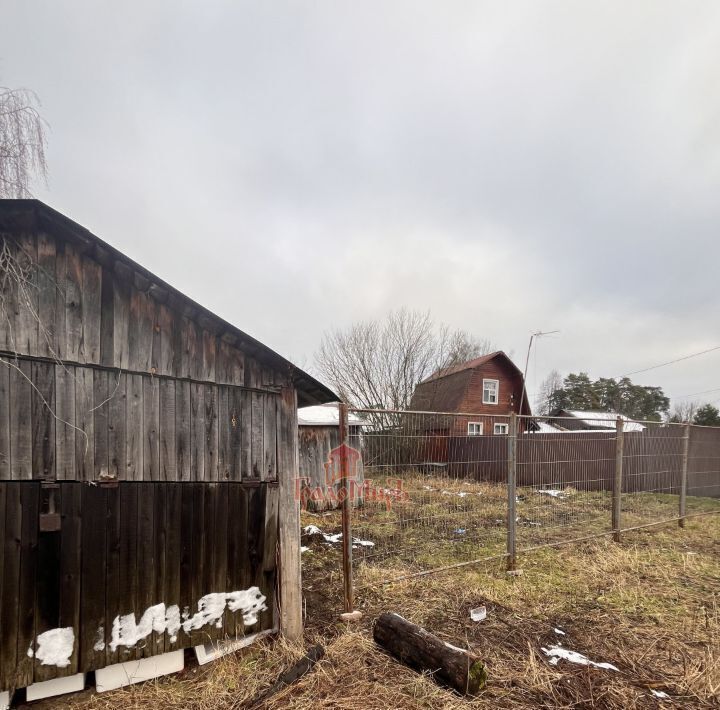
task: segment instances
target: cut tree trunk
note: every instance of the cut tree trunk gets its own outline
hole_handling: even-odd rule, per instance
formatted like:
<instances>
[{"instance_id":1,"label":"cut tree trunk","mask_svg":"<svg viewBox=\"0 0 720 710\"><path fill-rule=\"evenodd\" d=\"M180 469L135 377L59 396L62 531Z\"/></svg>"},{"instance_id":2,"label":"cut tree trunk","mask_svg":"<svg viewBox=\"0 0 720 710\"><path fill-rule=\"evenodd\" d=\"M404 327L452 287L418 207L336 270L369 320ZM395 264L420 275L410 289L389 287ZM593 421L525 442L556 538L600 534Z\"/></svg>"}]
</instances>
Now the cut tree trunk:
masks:
<instances>
[{"instance_id":1,"label":"cut tree trunk","mask_svg":"<svg viewBox=\"0 0 720 710\"><path fill-rule=\"evenodd\" d=\"M376 620L373 633L375 642L396 658L416 670L429 672L437 682L450 687L463 694L475 695L484 688L487 677L484 665L479 658L467 651L447 643L420 627L393 613L385 613Z\"/></svg>"}]
</instances>

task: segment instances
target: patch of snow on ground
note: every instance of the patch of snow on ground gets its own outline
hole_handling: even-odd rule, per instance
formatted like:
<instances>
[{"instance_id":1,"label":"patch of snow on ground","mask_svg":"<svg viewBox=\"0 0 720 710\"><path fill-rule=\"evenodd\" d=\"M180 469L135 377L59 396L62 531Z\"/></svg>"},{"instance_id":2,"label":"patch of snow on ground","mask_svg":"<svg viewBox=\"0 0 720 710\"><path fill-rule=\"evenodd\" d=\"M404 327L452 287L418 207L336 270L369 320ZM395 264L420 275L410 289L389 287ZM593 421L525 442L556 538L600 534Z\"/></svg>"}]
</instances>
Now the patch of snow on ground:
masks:
<instances>
[{"instance_id":1,"label":"patch of snow on ground","mask_svg":"<svg viewBox=\"0 0 720 710\"><path fill-rule=\"evenodd\" d=\"M331 534L324 533L321 529L313 525L304 527L303 532L310 535L320 535L323 537L324 541L330 544L337 544L341 542L343 537L342 532ZM375 543L371 541L363 540L356 538L352 538L352 543L354 547L360 546L365 547L374 547ZM310 548L301 548L301 551L305 551Z\"/></svg>"},{"instance_id":2,"label":"patch of snow on ground","mask_svg":"<svg viewBox=\"0 0 720 710\"><path fill-rule=\"evenodd\" d=\"M36 638L37 649L35 655L42 665L52 665L62 668L67 667L70 663L70 657L72 656L75 638L73 627L66 627L52 629L41 634Z\"/></svg>"},{"instance_id":3,"label":"patch of snow on ground","mask_svg":"<svg viewBox=\"0 0 720 710\"><path fill-rule=\"evenodd\" d=\"M670 699L669 695L663 691L657 691L653 689L651 689L651 693L656 697L662 699Z\"/></svg>"},{"instance_id":4,"label":"patch of snow on ground","mask_svg":"<svg viewBox=\"0 0 720 710\"><path fill-rule=\"evenodd\" d=\"M599 663L591 661L585 656L579 653L557 646L552 646L548 649L542 647L541 649L546 656L550 657L550 665L556 665L562 659L566 660L570 662L582 665L586 665L598 668L610 670L619 671L617 667L609 663Z\"/></svg>"},{"instance_id":5,"label":"patch of snow on ground","mask_svg":"<svg viewBox=\"0 0 720 710\"><path fill-rule=\"evenodd\" d=\"M566 634L565 632L558 628L554 628L554 632L559 635L565 636Z\"/></svg>"},{"instance_id":6,"label":"patch of snow on ground","mask_svg":"<svg viewBox=\"0 0 720 710\"><path fill-rule=\"evenodd\" d=\"M303 529L303 533L307 534L308 535L314 535L323 534L319 527L318 527L314 525L309 525L304 528Z\"/></svg>"},{"instance_id":7,"label":"patch of snow on ground","mask_svg":"<svg viewBox=\"0 0 720 710\"><path fill-rule=\"evenodd\" d=\"M301 553L307 552L312 550L309 547L305 546L300 546L302 547L300 549Z\"/></svg>"},{"instance_id":8,"label":"patch of snow on ground","mask_svg":"<svg viewBox=\"0 0 720 710\"><path fill-rule=\"evenodd\" d=\"M538 495L546 495L550 496L554 498L566 498L567 494L562 490L550 489L540 489L535 491Z\"/></svg>"}]
</instances>

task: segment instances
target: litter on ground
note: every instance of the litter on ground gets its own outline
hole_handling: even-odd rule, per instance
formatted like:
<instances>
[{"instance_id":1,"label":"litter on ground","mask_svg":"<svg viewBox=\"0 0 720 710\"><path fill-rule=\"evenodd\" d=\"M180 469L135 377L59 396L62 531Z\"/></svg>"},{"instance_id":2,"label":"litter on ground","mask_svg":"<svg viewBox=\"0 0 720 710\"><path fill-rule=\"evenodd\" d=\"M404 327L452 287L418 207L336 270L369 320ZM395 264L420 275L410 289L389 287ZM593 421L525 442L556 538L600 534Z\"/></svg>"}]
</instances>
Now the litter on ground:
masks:
<instances>
[{"instance_id":1,"label":"litter on ground","mask_svg":"<svg viewBox=\"0 0 720 710\"><path fill-rule=\"evenodd\" d=\"M470 610L470 616L472 621L479 622L484 620L487 616L487 611L484 605Z\"/></svg>"}]
</instances>

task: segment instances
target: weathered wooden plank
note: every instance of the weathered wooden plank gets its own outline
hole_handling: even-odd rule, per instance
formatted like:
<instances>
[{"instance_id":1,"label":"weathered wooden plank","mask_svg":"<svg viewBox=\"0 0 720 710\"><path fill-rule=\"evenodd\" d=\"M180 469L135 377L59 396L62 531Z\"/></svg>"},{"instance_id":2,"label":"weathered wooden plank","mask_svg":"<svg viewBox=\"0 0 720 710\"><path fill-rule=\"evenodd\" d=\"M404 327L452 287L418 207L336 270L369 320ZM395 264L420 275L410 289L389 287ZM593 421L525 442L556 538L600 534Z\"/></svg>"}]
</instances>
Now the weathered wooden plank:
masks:
<instances>
[{"instance_id":1,"label":"weathered wooden plank","mask_svg":"<svg viewBox=\"0 0 720 710\"><path fill-rule=\"evenodd\" d=\"M204 385L204 417L205 425L204 448L204 480L209 481L218 481L218 448L219 444L218 423L218 413L217 392L218 388L214 385Z\"/></svg>"},{"instance_id":2,"label":"weathered wooden plank","mask_svg":"<svg viewBox=\"0 0 720 710\"><path fill-rule=\"evenodd\" d=\"M11 478L15 480L26 480L32 478L32 402L33 398L31 385L32 379L31 362L23 360L7 361L11 363L10 376L10 401L12 405L12 412L10 424Z\"/></svg>"},{"instance_id":3,"label":"weathered wooden plank","mask_svg":"<svg viewBox=\"0 0 720 710\"><path fill-rule=\"evenodd\" d=\"M107 479L109 475L109 410L110 388L115 388L115 381L110 385L110 372L103 370L93 370L93 400L94 456L93 480Z\"/></svg>"},{"instance_id":4,"label":"weathered wooden plank","mask_svg":"<svg viewBox=\"0 0 720 710\"><path fill-rule=\"evenodd\" d=\"M160 481L160 449L159 445L160 419L159 382L156 377L143 377L144 433L144 471L143 480Z\"/></svg>"},{"instance_id":5,"label":"weathered wooden plank","mask_svg":"<svg viewBox=\"0 0 720 710\"><path fill-rule=\"evenodd\" d=\"M262 628L269 628L275 625L277 604L275 599L276 587L275 581L277 565L278 518L279 512L279 488L275 486L267 486L266 490L263 541L263 558L261 574L259 585L267 597L266 604L269 610L263 614Z\"/></svg>"},{"instance_id":6,"label":"weathered wooden plank","mask_svg":"<svg viewBox=\"0 0 720 710\"><path fill-rule=\"evenodd\" d=\"M242 480L249 480L255 478L253 474L253 440L252 409L252 392L238 389L236 392L236 401L241 402L241 413L240 418L243 423L241 434L241 454Z\"/></svg>"},{"instance_id":7,"label":"weathered wooden plank","mask_svg":"<svg viewBox=\"0 0 720 710\"><path fill-rule=\"evenodd\" d=\"M158 304L158 326L160 330L160 353L158 367L158 373L162 375L175 375L174 351L175 335L173 331L174 322L174 313L164 304Z\"/></svg>"},{"instance_id":8,"label":"weathered wooden plank","mask_svg":"<svg viewBox=\"0 0 720 710\"><path fill-rule=\"evenodd\" d=\"M24 235L18 238L19 252L18 256L24 276L18 286L15 319L15 336L17 352L26 355L37 355L38 341L38 309L37 242L34 235Z\"/></svg>"},{"instance_id":9,"label":"weathered wooden plank","mask_svg":"<svg viewBox=\"0 0 720 710\"><path fill-rule=\"evenodd\" d=\"M176 405L176 456L177 476L178 480L185 481L191 480L191 405L190 382L179 380L175 382Z\"/></svg>"},{"instance_id":10,"label":"weathered wooden plank","mask_svg":"<svg viewBox=\"0 0 720 710\"><path fill-rule=\"evenodd\" d=\"M101 281L102 272L100 264L88 256L83 256L82 261L82 347L84 362L95 364L100 364L101 301L102 286Z\"/></svg>"},{"instance_id":11,"label":"weathered wooden plank","mask_svg":"<svg viewBox=\"0 0 720 710\"><path fill-rule=\"evenodd\" d=\"M214 334L206 330L202 330L202 357L203 355L201 378L206 381L214 382L216 378L216 366L217 338Z\"/></svg>"},{"instance_id":12,"label":"weathered wooden plank","mask_svg":"<svg viewBox=\"0 0 720 710\"><path fill-rule=\"evenodd\" d=\"M34 638L51 629L60 628L60 572L61 568L60 555L60 531L48 532L42 532L38 533L37 552L37 569L34 599L35 603L34 616ZM58 676L58 666L42 664L36 656L34 660L33 678L34 682L49 680Z\"/></svg>"},{"instance_id":13,"label":"weathered wooden plank","mask_svg":"<svg viewBox=\"0 0 720 710\"><path fill-rule=\"evenodd\" d=\"M144 466L144 410L143 375L127 375L127 397L126 470L126 480L138 481L143 480Z\"/></svg>"},{"instance_id":14,"label":"weathered wooden plank","mask_svg":"<svg viewBox=\"0 0 720 710\"><path fill-rule=\"evenodd\" d=\"M251 443L252 457L251 462L250 477L254 479L260 479L264 478L265 459L264 458L265 451L264 442L264 425L265 421L264 410L264 405L265 395L261 393L251 392Z\"/></svg>"},{"instance_id":15,"label":"weathered wooden plank","mask_svg":"<svg viewBox=\"0 0 720 710\"><path fill-rule=\"evenodd\" d=\"M57 364L54 365L55 373L55 410L57 417L55 423L56 430L55 443L55 454L56 476L58 480L73 480L77 477L76 462L76 432L74 428L76 419L75 367Z\"/></svg>"},{"instance_id":16,"label":"weathered wooden plank","mask_svg":"<svg viewBox=\"0 0 720 710\"><path fill-rule=\"evenodd\" d=\"M81 541L82 547L81 570L81 621L79 637L80 649L79 670L85 672L105 666L105 649L96 646L100 628L105 628L106 596L106 571L107 494L108 488L95 485L84 485L82 491L82 518Z\"/></svg>"},{"instance_id":17,"label":"weathered wooden plank","mask_svg":"<svg viewBox=\"0 0 720 710\"><path fill-rule=\"evenodd\" d=\"M264 396L263 409L264 418L263 427L263 446L264 450L263 461L264 465L261 474L261 479L273 481L277 479L277 416L278 396L268 394Z\"/></svg>"},{"instance_id":18,"label":"weathered wooden plank","mask_svg":"<svg viewBox=\"0 0 720 710\"><path fill-rule=\"evenodd\" d=\"M120 530L118 607L115 611L115 615L132 613L136 613L139 607L138 596L138 511L138 499L141 486L136 483L120 483L118 487L120 498ZM135 649L124 646L120 646L116 649L120 663L135 658ZM110 639L111 626L106 629L106 638Z\"/></svg>"},{"instance_id":19,"label":"weathered wooden plank","mask_svg":"<svg viewBox=\"0 0 720 710\"><path fill-rule=\"evenodd\" d=\"M298 470L298 455L297 396L294 388L283 388L281 395L280 459L278 472L279 486L279 509L278 513L280 549L279 558L279 568L282 572L280 579L279 595L280 603L280 631L291 640L299 640L302 636L302 604L300 550L300 505L295 495L294 480Z\"/></svg>"},{"instance_id":20,"label":"weathered wooden plank","mask_svg":"<svg viewBox=\"0 0 720 710\"><path fill-rule=\"evenodd\" d=\"M56 436L55 421L55 365L44 362L33 362L31 369L32 382L31 407L32 429L32 460L33 478L45 480L55 480L56 476L55 453L55 440Z\"/></svg>"},{"instance_id":21,"label":"weathered wooden plank","mask_svg":"<svg viewBox=\"0 0 720 710\"><path fill-rule=\"evenodd\" d=\"M168 521L166 515L167 493L168 487L174 485L161 482L152 482L154 493L154 515L153 519L154 531L155 556L152 573L156 578L156 585L152 603L164 602L168 605L165 586L168 560L166 554ZM149 644L152 654L160 654L165 652L165 633L153 633Z\"/></svg>"},{"instance_id":22,"label":"weathered wooden plank","mask_svg":"<svg viewBox=\"0 0 720 710\"><path fill-rule=\"evenodd\" d=\"M66 326L66 312L67 308L66 297L66 249L65 244L61 239L55 242L55 273L56 295L55 320L54 326L56 357L59 360L65 360L66 356L67 339Z\"/></svg>"},{"instance_id":23,"label":"weathered wooden plank","mask_svg":"<svg viewBox=\"0 0 720 710\"><path fill-rule=\"evenodd\" d=\"M38 287L38 355L55 358L59 357L58 352L56 326L57 293L56 272L56 252L55 241L46 234L42 233L37 237L38 261L38 273L37 277Z\"/></svg>"},{"instance_id":24,"label":"weathered wooden plank","mask_svg":"<svg viewBox=\"0 0 720 710\"><path fill-rule=\"evenodd\" d=\"M246 444L249 452L249 434L243 426L243 409L244 401L242 389L230 387L226 389L228 398L228 419L225 425L228 429L229 435L229 473L231 481L240 481L245 473L243 464L250 457L245 455L244 447Z\"/></svg>"},{"instance_id":25,"label":"weathered wooden plank","mask_svg":"<svg viewBox=\"0 0 720 710\"><path fill-rule=\"evenodd\" d=\"M130 367L130 344L129 335L130 313L130 300L131 286L117 271L113 276L113 346L114 350L113 363L115 367L126 369Z\"/></svg>"},{"instance_id":26,"label":"weathered wooden plank","mask_svg":"<svg viewBox=\"0 0 720 710\"><path fill-rule=\"evenodd\" d=\"M20 597L20 544L22 533L22 511L20 493L21 484L15 482L4 484L5 492L5 512L3 538L0 543L3 547L3 564L2 575L3 593L0 597L0 618L2 622L0 638L0 688L11 690L18 687L15 676L17 656L17 643Z\"/></svg>"},{"instance_id":27,"label":"weathered wooden plank","mask_svg":"<svg viewBox=\"0 0 720 710\"><path fill-rule=\"evenodd\" d=\"M106 542L105 605L105 618L102 632L98 631L96 642L101 639L110 641L114 617L120 612L119 606L121 579L120 558L121 515L119 487L108 487L106 501ZM114 652L109 644L105 642L105 662L109 665L119 662L119 654L116 648Z\"/></svg>"},{"instance_id":28,"label":"weathered wooden plank","mask_svg":"<svg viewBox=\"0 0 720 710\"><path fill-rule=\"evenodd\" d=\"M178 484L181 492L181 518L182 523L180 529L180 579L179 606L181 610L187 609L191 615L195 612L197 601L193 596L193 548L199 541L195 539L195 531L193 525L193 510L195 502L194 497L194 483L183 482ZM183 646L187 645L187 637L181 631L181 642Z\"/></svg>"},{"instance_id":29,"label":"weathered wooden plank","mask_svg":"<svg viewBox=\"0 0 720 710\"><path fill-rule=\"evenodd\" d=\"M10 367L6 362L5 358L0 358L0 480L11 480L10 422L11 416L10 401ZM3 326L2 321L0 319L0 330Z\"/></svg>"},{"instance_id":30,"label":"weathered wooden plank","mask_svg":"<svg viewBox=\"0 0 720 710\"><path fill-rule=\"evenodd\" d=\"M248 513L247 506L248 502L244 487L239 483L232 482L228 486L229 513L227 531L227 551L226 590L230 591L246 589L250 586L249 565L244 563L247 553L247 527ZM232 638L243 635L244 631L241 614L229 614L226 624L226 633Z\"/></svg>"},{"instance_id":31,"label":"weathered wooden plank","mask_svg":"<svg viewBox=\"0 0 720 710\"><path fill-rule=\"evenodd\" d=\"M147 302L150 297L132 288L130 293L129 306L129 326L128 330L130 369L142 372L149 372L152 347L152 326L147 321L148 306Z\"/></svg>"},{"instance_id":32,"label":"weathered wooden plank","mask_svg":"<svg viewBox=\"0 0 720 710\"><path fill-rule=\"evenodd\" d=\"M260 365L256 359L251 357L245 357L244 380L244 386L250 388L257 388L261 387L261 369Z\"/></svg>"},{"instance_id":33,"label":"weathered wooden plank","mask_svg":"<svg viewBox=\"0 0 720 710\"><path fill-rule=\"evenodd\" d=\"M203 362L203 351L201 330L198 324L187 318L183 319L186 337L186 364L187 376L194 380L198 380L202 379Z\"/></svg>"},{"instance_id":34,"label":"weathered wooden plank","mask_svg":"<svg viewBox=\"0 0 720 710\"><path fill-rule=\"evenodd\" d=\"M25 687L33 682L33 658L26 653L33 644L35 635L34 618L38 544L40 489L39 481L20 483L20 503L22 510L20 549L19 600L17 639L17 652L16 681L17 687Z\"/></svg>"},{"instance_id":35,"label":"weathered wooden plank","mask_svg":"<svg viewBox=\"0 0 720 710\"><path fill-rule=\"evenodd\" d=\"M215 583L216 579L214 566L215 558L215 543L214 536L217 513L219 490L217 484L207 484L203 485L204 495L204 522L201 539L203 544L202 558L203 562L203 571L201 579L201 589L203 595L216 590Z\"/></svg>"},{"instance_id":36,"label":"weathered wooden plank","mask_svg":"<svg viewBox=\"0 0 720 710\"><path fill-rule=\"evenodd\" d=\"M114 338L115 334L114 317L115 310L114 299L114 275L111 269L106 267L102 267L101 278L100 330L100 363L104 366L110 368L116 367L115 360L115 347Z\"/></svg>"},{"instance_id":37,"label":"weathered wooden plank","mask_svg":"<svg viewBox=\"0 0 720 710\"><path fill-rule=\"evenodd\" d=\"M167 606L174 605L179 605L182 611L181 600L182 527L184 521L182 509L183 493L183 485L176 483L171 483L166 486L165 524L166 528L166 548L165 552L166 570L164 577L164 599ZM166 652L182 647L182 641L179 637L173 642L169 634L164 644Z\"/></svg>"},{"instance_id":38,"label":"weathered wooden plank","mask_svg":"<svg viewBox=\"0 0 720 710\"><path fill-rule=\"evenodd\" d=\"M217 419L218 439L218 453L217 457L218 479L226 481L230 479L230 468L231 464L230 447L230 435L231 423L228 405L228 388L224 386L217 386L217 407L218 415Z\"/></svg>"},{"instance_id":39,"label":"weathered wooden plank","mask_svg":"<svg viewBox=\"0 0 720 710\"><path fill-rule=\"evenodd\" d=\"M191 462L191 479L195 481L201 481L205 480L205 448L204 444L205 434L205 409L204 386L200 384L192 383L190 387L191 397L191 442L190 446Z\"/></svg>"},{"instance_id":40,"label":"weathered wooden plank","mask_svg":"<svg viewBox=\"0 0 720 710\"><path fill-rule=\"evenodd\" d=\"M138 604L135 615L139 616L143 614L145 610L156 603L156 585L157 581L155 527L154 519L155 509L155 493L156 483L146 481L137 484L140 489L138 503ZM138 644L135 657L140 658L152 655L152 639L147 639L150 643L146 645Z\"/></svg>"},{"instance_id":41,"label":"weathered wooden plank","mask_svg":"<svg viewBox=\"0 0 720 710\"><path fill-rule=\"evenodd\" d=\"M176 426L175 422L176 400L176 380L162 378L159 383L160 429L159 436L160 458L160 479L166 481L177 481L177 473Z\"/></svg>"},{"instance_id":42,"label":"weathered wooden plank","mask_svg":"<svg viewBox=\"0 0 720 710\"><path fill-rule=\"evenodd\" d=\"M196 539L192 546L191 585L191 596L190 615L194 614L197 609L198 600L211 590L204 589L204 576L205 558L204 560L206 529L205 506L206 483L192 482L193 498L192 529ZM190 636L191 646L207 642L207 636L204 629L191 630Z\"/></svg>"},{"instance_id":43,"label":"weathered wooden plank","mask_svg":"<svg viewBox=\"0 0 720 710\"><path fill-rule=\"evenodd\" d=\"M185 330L185 320L178 312L172 312L173 319L172 332L173 336L172 341L173 362L172 373L176 378L184 378L189 377L189 372L187 352L187 340Z\"/></svg>"},{"instance_id":44,"label":"weathered wooden plank","mask_svg":"<svg viewBox=\"0 0 720 710\"><path fill-rule=\"evenodd\" d=\"M121 372L109 374L109 388L115 388L110 394L108 417L108 453L109 477L124 481L127 475L126 455L127 445L127 375ZM114 378L117 378L116 385L112 384Z\"/></svg>"},{"instance_id":45,"label":"weathered wooden plank","mask_svg":"<svg viewBox=\"0 0 720 710\"><path fill-rule=\"evenodd\" d=\"M77 479L85 481L94 480L94 414L93 410L94 402L93 372L90 368L76 367L75 373L76 423L77 428L75 432Z\"/></svg>"},{"instance_id":46,"label":"weathered wooden plank","mask_svg":"<svg viewBox=\"0 0 720 710\"><path fill-rule=\"evenodd\" d=\"M70 244L66 243L65 252L65 357L68 361L82 363L84 362L84 351L82 342L83 334L83 290L82 257Z\"/></svg>"},{"instance_id":47,"label":"weathered wooden plank","mask_svg":"<svg viewBox=\"0 0 720 710\"><path fill-rule=\"evenodd\" d=\"M212 532L213 544L213 574L212 589L229 592L234 590L226 587L228 560L228 526L230 514L229 507L229 492L231 484L226 482L218 483L214 523L214 528Z\"/></svg>"},{"instance_id":48,"label":"weathered wooden plank","mask_svg":"<svg viewBox=\"0 0 720 710\"><path fill-rule=\"evenodd\" d=\"M60 551L60 561L61 579L59 612L60 616L59 627L73 627L76 638L69 666L63 669L68 676L78 672L79 656L80 605L81 593L82 521L82 482L65 482L60 487L61 534Z\"/></svg>"}]
</instances>

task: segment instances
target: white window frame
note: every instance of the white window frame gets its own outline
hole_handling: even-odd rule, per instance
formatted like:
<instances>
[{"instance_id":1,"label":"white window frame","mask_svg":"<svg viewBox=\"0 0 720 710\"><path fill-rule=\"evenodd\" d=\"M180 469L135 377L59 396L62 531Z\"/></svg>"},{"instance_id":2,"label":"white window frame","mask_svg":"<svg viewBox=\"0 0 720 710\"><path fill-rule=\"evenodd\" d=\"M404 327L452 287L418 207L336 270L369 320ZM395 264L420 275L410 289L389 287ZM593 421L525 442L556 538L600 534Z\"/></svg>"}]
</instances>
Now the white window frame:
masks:
<instances>
[{"instance_id":1,"label":"white window frame","mask_svg":"<svg viewBox=\"0 0 720 710\"><path fill-rule=\"evenodd\" d=\"M468 422L467 428L467 432L468 436L483 436L483 422ZM479 427L479 431L471 431L471 427Z\"/></svg>"},{"instance_id":2,"label":"white window frame","mask_svg":"<svg viewBox=\"0 0 720 710\"><path fill-rule=\"evenodd\" d=\"M509 430L509 425L506 423L495 423L493 431L494 435L507 435Z\"/></svg>"},{"instance_id":3,"label":"white window frame","mask_svg":"<svg viewBox=\"0 0 720 710\"><path fill-rule=\"evenodd\" d=\"M498 405L499 401L499 384L500 384L498 379L483 379L482 382L483 387L482 400L483 404ZM486 383L494 383L495 387L495 402L486 399Z\"/></svg>"}]
</instances>

